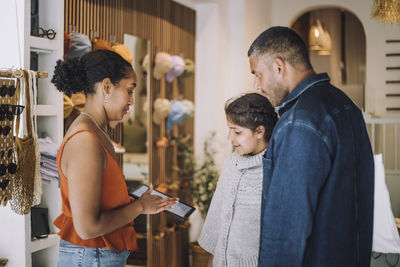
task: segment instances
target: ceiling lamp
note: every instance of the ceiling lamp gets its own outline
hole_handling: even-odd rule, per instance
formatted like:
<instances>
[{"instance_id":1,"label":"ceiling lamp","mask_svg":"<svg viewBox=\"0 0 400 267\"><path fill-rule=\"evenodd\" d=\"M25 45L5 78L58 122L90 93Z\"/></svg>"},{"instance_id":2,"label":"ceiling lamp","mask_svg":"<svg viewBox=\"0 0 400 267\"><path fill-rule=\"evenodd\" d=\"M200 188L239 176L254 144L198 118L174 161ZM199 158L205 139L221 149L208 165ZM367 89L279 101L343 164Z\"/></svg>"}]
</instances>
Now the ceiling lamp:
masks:
<instances>
[{"instance_id":1,"label":"ceiling lamp","mask_svg":"<svg viewBox=\"0 0 400 267\"><path fill-rule=\"evenodd\" d=\"M400 0L374 0L374 5L371 14L372 17L383 23L400 24Z\"/></svg>"},{"instance_id":2,"label":"ceiling lamp","mask_svg":"<svg viewBox=\"0 0 400 267\"><path fill-rule=\"evenodd\" d=\"M318 20L317 18L315 26L314 24L310 29L309 36L309 45L311 50L316 50L318 55L331 55L332 43L330 35L327 30L323 28L319 19Z\"/></svg>"}]
</instances>

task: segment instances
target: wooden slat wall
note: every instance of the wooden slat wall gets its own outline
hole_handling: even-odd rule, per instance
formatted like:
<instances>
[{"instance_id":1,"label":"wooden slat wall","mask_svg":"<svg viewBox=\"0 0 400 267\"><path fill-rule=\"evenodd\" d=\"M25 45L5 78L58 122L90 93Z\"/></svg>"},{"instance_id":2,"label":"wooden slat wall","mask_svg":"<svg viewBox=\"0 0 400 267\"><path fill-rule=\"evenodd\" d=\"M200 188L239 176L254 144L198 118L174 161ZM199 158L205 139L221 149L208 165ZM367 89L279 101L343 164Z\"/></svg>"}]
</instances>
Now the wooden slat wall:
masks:
<instances>
[{"instance_id":1,"label":"wooden slat wall","mask_svg":"<svg viewBox=\"0 0 400 267\"><path fill-rule=\"evenodd\" d=\"M122 43L124 33L134 35L151 41L150 57L153 63L156 53L161 51L195 60L195 11L169 0L65 0L65 30L69 29L68 25L74 25L75 31L94 37L94 31L97 37L111 42L111 35L115 36L115 41ZM187 225L182 224L177 227L177 232L171 231L171 228L167 229L167 224L174 223L163 213L150 216L150 226L147 244L148 250L147 259L147 266L165 267L170 266L188 266L188 256ZM163 183L170 183L173 175L172 166L170 159L176 155L176 147L159 150L155 145L161 134L160 127L153 124L148 130L151 137L148 148L150 157L149 170L150 181L155 185ZM194 76L178 82L178 93L186 99L194 101ZM189 133L193 138L193 119L166 135L182 136ZM151 78L150 85L150 106L148 110L152 110L152 103L160 94L161 82ZM115 130L108 129L114 140L120 141L122 137L122 127L118 126ZM173 85L166 83L165 88L166 98L173 99ZM182 197L176 192L183 201L191 201Z\"/></svg>"}]
</instances>

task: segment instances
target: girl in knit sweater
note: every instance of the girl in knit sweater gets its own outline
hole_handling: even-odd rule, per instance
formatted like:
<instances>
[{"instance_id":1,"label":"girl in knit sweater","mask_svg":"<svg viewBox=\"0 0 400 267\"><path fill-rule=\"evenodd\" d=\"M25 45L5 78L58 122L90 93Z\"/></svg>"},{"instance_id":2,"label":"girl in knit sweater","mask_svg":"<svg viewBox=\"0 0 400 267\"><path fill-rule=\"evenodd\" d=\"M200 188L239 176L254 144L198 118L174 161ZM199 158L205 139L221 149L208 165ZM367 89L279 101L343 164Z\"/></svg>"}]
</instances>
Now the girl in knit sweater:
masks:
<instances>
[{"instance_id":1,"label":"girl in knit sweater","mask_svg":"<svg viewBox=\"0 0 400 267\"><path fill-rule=\"evenodd\" d=\"M213 198L198 243L211 254L207 267L220 267L225 266L234 267L257 266L258 260L260 229L262 178L263 173L262 158L265 151L274 126L278 118L270 102L263 96L257 93L247 93L235 99L228 100L225 106L225 110L229 132L227 138L232 144L235 151L225 160L215 193Z\"/></svg>"}]
</instances>

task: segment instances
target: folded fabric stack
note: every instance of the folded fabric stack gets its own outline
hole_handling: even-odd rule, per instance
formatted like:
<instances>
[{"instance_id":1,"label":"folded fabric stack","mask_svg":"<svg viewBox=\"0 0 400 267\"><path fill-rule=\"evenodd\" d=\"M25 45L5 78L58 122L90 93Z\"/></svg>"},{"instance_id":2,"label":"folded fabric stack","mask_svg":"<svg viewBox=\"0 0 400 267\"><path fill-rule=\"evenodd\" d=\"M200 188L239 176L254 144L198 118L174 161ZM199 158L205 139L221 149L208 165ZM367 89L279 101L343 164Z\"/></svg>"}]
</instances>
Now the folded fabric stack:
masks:
<instances>
[{"instance_id":1,"label":"folded fabric stack","mask_svg":"<svg viewBox=\"0 0 400 267\"><path fill-rule=\"evenodd\" d=\"M58 172L56 160L57 149L57 145L54 143L50 137L46 137L44 138L39 138L38 142L39 144L39 149L41 154L40 167L40 171L42 179L42 182L49 183L52 181L58 181Z\"/></svg>"}]
</instances>

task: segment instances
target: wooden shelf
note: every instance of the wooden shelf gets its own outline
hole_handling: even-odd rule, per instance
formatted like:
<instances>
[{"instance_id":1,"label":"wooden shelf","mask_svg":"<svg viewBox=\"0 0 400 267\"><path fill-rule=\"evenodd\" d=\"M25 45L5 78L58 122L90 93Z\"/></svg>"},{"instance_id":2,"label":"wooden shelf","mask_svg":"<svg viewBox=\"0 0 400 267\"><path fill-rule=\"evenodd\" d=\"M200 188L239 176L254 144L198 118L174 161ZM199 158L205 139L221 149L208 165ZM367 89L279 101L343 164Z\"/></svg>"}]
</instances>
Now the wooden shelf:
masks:
<instances>
[{"instance_id":1,"label":"wooden shelf","mask_svg":"<svg viewBox=\"0 0 400 267\"><path fill-rule=\"evenodd\" d=\"M58 245L60 239L58 235L56 234L50 234L48 237L40 239L36 239L32 241L31 242L31 247L30 245L31 251L31 253L37 252L37 251L45 249Z\"/></svg>"}]
</instances>

